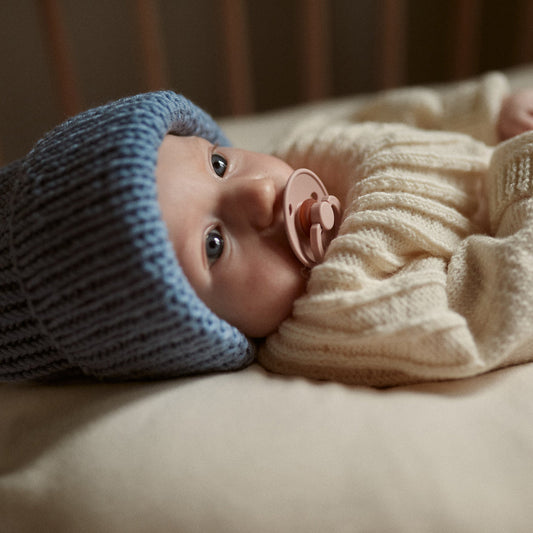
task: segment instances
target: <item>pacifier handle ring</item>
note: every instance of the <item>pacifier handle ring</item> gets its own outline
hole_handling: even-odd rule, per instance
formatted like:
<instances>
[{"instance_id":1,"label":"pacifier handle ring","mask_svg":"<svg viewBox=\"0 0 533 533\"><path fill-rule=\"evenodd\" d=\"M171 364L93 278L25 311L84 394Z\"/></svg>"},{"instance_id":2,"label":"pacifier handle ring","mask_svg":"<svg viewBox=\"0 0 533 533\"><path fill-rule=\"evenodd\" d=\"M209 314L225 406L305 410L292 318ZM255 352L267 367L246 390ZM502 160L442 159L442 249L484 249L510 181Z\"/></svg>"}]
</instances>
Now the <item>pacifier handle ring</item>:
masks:
<instances>
[{"instance_id":1,"label":"pacifier handle ring","mask_svg":"<svg viewBox=\"0 0 533 533\"><path fill-rule=\"evenodd\" d=\"M314 260L316 262L324 256L325 251L324 251L322 235L323 235L323 227L318 223L316 223L311 226L309 241Z\"/></svg>"},{"instance_id":2,"label":"pacifier handle ring","mask_svg":"<svg viewBox=\"0 0 533 533\"><path fill-rule=\"evenodd\" d=\"M335 221L335 214L331 205L327 198L315 202L311 205L310 210L310 218L312 223L317 223L324 229L328 231L332 229L334 225Z\"/></svg>"}]
</instances>

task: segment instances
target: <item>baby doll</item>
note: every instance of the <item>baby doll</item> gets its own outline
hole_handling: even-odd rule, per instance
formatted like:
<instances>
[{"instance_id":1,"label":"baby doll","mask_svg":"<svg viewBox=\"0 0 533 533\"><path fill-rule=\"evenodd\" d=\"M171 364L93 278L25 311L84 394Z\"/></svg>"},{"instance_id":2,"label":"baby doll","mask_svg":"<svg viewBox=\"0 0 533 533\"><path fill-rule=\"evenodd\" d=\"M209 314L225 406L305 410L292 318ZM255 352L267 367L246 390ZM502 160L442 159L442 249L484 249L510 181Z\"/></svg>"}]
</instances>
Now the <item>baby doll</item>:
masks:
<instances>
[{"instance_id":1,"label":"baby doll","mask_svg":"<svg viewBox=\"0 0 533 533\"><path fill-rule=\"evenodd\" d=\"M398 120L426 128L451 129L488 136L487 116L493 124L505 92L505 82L496 78L442 97L430 92L413 106L400 90L328 126L319 121L289 139L278 153L292 165L314 164L346 210L343 223L322 264L313 269L306 294L307 275L288 245L281 214L282 192L293 169L282 159L232 148L211 118L184 98L169 92L151 93L119 101L76 116L46 135L27 156L0 171L0 379L7 381L85 374L103 379L157 378L241 368L253 360L254 348L248 338L269 336L260 353L260 362L276 371L380 385L444 377L430 373L412 373L380 368L384 350L360 348L360 333L354 332L354 360L363 364L338 364L336 329L327 320L316 338L317 323L309 323L301 309L310 306L351 229L352 215L362 209L352 203L369 196L372 183L391 185L372 173L387 162L373 162L372 155L400 156L406 146L428 147L453 145L461 163L451 169L431 168L425 175L438 186L424 189L421 196L444 196L448 204L441 218L452 217L451 229L435 225L437 247L413 248L408 238L415 225L396 240L385 231L377 232L376 246L368 239L364 247L377 250L378 263L390 263L377 280L357 267L344 278L355 282L350 291L364 297L359 288L408 272L415 278L427 269L436 279L435 284L446 293L445 271L482 216L474 216L480 180L450 175L456 172L480 176L486 172L491 149L465 135L441 133L437 141L417 138L436 134L407 127L398 134L391 125L362 124L353 134L354 120ZM304 358L289 333L302 327L312 336L304 340ZM501 116L518 118L525 106L508 99L510 111ZM329 310L325 301L324 313L340 312L333 323L347 319L338 301ZM409 342L400 348L399 363L409 368ZM407 181L413 194L423 181L419 175ZM339 143L318 142L319 137L334 139L333 129L339 132ZM455 205L455 185L467 205ZM321 364L331 355L338 372ZM373 332L386 343L386 326ZM468 321L468 309L453 312ZM419 316L407 306L399 312ZM464 284L475 270L466 269ZM316 341L315 351L306 351ZM530 128L521 124L518 131Z\"/></svg>"}]
</instances>

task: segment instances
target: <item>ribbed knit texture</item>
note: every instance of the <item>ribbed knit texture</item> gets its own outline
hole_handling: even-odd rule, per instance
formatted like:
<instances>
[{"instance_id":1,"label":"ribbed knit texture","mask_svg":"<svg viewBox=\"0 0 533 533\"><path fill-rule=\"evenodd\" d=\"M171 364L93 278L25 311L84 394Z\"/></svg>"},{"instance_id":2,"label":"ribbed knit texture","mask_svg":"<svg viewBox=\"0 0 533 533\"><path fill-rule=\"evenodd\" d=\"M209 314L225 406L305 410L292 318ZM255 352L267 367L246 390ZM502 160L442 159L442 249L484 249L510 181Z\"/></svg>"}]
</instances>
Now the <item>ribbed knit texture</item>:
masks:
<instances>
[{"instance_id":1,"label":"ribbed knit texture","mask_svg":"<svg viewBox=\"0 0 533 533\"><path fill-rule=\"evenodd\" d=\"M312 270L306 294L296 301L292 317L283 322L278 332L269 336L257 355L261 364L274 372L376 386L388 386L432 380L453 379L475 375L499 367L533 359L533 213L531 163L533 134L527 134L498 147L490 164L492 149L462 134L417 129L397 124L354 124L349 120L337 120L331 125L325 117L301 127L280 148L280 153L295 165L308 165L324 177L328 188L337 188L345 201L345 214L338 236L332 241L324 262ZM488 87L481 86L476 99L468 92L469 101L482 101ZM494 112L486 117L486 131L494 127ZM484 212L480 199L486 195L488 209ZM459 98L458 108L467 109ZM415 92L412 109L417 109Z\"/></svg>"},{"instance_id":2,"label":"ribbed knit texture","mask_svg":"<svg viewBox=\"0 0 533 533\"><path fill-rule=\"evenodd\" d=\"M165 134L199 135L213 142L227 144L227 140L211 118L185 98L169 91L136 96L88 111L64 123L44 137L25 158L1 170L0 181L0 380L16 380L82 374L105 379L129 379L169 377L207 371L237 369L252 361L253 351L247 339L238 331L217 317L198 299L182 272L168 238L158 205L155 175L158 148Z\"/></svg>"}]
</instances>

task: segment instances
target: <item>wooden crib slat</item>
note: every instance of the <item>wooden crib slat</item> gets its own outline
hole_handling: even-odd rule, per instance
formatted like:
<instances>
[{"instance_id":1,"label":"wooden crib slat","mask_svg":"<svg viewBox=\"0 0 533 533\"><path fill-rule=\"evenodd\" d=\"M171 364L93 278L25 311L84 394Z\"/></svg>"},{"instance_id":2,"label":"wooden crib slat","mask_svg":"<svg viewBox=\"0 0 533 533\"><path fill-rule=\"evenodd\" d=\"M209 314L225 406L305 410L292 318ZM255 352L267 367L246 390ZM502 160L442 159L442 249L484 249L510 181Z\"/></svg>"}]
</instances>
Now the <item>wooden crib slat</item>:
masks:
<instances>
[{"instance_id":1,"label":"wooden crib slat","mask_svg":"<svg viewBox=\"0 0 533 533\"><path fill-rule=\"evenodd\" d=\"M520 8L520 18L518 22L516 44L514 54L516 63L525 63L533 60L533 1L529 0L522 0Z\"/></svg>"},{"instance_id":2,"label":"wooden crib slat","mask_svg":"<svg viewBox=\"0 0 533 533\"><path fill-rule=\"evenodd\" d=\"M305 100L315 100L325 98L330 94L331 85L330 48L329 19L328 4L327 0L300 0L299 11L301 15L301 47L303 71L303 95Z\"/></svg>"},{"instance_id":3,"label":"wooden crib slat","mask_svg":"<svg viewBox=\"0 0 533 533\"><path fill-rule=\"evenodd\" d=\"M229 113L237 115L249 113L254 110L252 71L250 56L250 43L245 4L244 0L221 0L220 5L223 33L222 37L227 65L227 88L229 104Z\"/></svg>"},{"instance_id":4,"label":"wooden crib slat","mask_svg":"<svg viewBox=\"0 0 533 533\"><path fill-rule=\"evenodd\" d=\"M136 10L142 61L145 78L145 83L147 90L154 90L168 88L167 64L158 9L158 4L157 0L136 0Z\"/></svg>"},{"instance_id":5,"label":"wooden crib slat","mask_svg":"<svg viewBox=\"0 0 533 533\"><path fill-rule=\"evenodd\" d=\"M378 19L376 35L378 42L377 48L378 55L376 64L377 88L382 89L396 87L404 84L406 80L407 59L407 0L382 0L378 4Z\"/></svg>"},{"instance_id":6,"label":"wooden crib slat","mask_svg":"<svg viewBox=\"0 0 533 533\"><path fill-rule=\"evenodd\" d=\"M50 59L52 68L56 81L62 109L65 116L70 116L75 114L81 110L81 98L79 90L73 62L63 19L58 0L43 0L36 3L39 5L44 28L44 32L49 50Z\"/></svg>"},{"instance_id":7,"label":"wooden crib slat","mask_svg":"<svg viewBox=\"0 0 533 533\"><path fill-rule=\"evenodd\" d=\"M451 76L455 79L462 79L473 75L477 70L479 62L480 48L481 12L481 0L454 0L452 3L452 22L451 27L452 31L451 40Z\"/></svg>"}]
</instances>

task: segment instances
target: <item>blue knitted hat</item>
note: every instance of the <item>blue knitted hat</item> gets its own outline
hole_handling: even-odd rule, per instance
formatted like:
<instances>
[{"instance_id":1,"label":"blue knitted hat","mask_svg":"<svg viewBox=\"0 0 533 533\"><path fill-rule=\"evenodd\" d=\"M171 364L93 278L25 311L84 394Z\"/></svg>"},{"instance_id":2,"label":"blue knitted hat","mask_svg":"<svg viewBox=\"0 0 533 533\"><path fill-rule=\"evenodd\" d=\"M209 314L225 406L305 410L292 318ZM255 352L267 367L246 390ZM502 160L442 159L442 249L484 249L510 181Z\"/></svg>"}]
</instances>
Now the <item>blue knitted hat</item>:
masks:
<instances>
[{"instance_id":1,"label":"blue knitted hat","mask_svg":"<svg viewBox=\"0 0 533 533\"><path fill-rule=\"evenodd\" d=\"M182 96L169 92L156 92L130 97L83 113L65 122L43 137L26 157L0 170L0 381L11 381L84 374L102 379L115 380L170 377L209 371L231 370L246 366L253 357L253 347L240 332L213 314L195 294L178 264L158 206L155 173L158 149L166 133L201 136L212 142L229 144L211 117Z\"/></svg>"}]
</instances>

